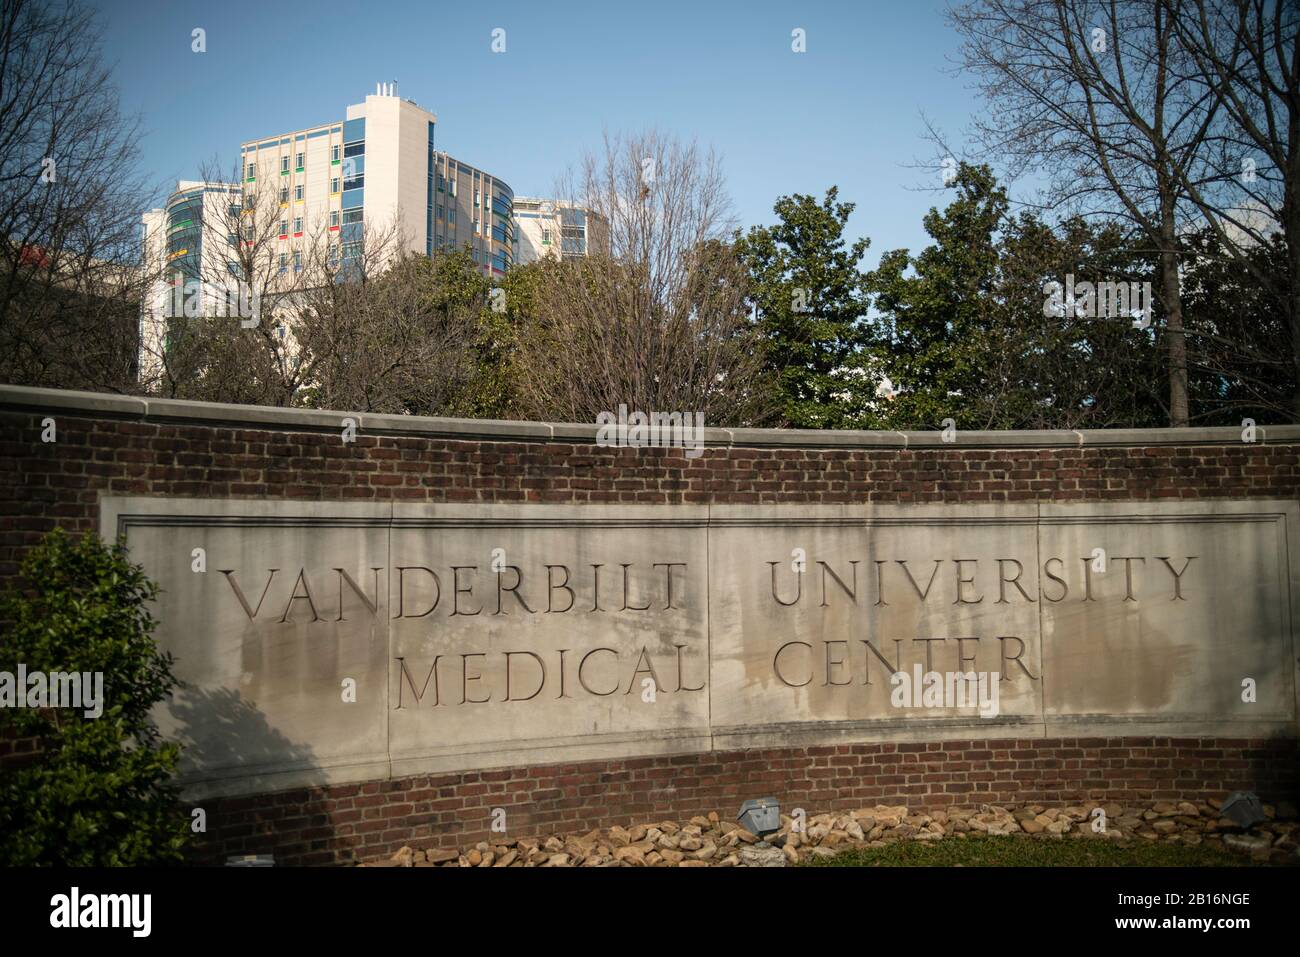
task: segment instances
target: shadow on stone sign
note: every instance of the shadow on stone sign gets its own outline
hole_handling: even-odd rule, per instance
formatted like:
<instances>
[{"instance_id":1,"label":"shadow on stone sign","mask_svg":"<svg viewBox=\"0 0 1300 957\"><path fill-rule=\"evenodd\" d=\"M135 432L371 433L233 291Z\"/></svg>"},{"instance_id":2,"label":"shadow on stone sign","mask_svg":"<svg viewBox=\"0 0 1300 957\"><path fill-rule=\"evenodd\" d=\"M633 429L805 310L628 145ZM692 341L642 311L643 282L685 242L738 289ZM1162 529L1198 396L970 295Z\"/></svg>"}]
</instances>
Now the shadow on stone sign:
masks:
<instances>
[{"instance_id":1,"label":"shadow on stone sign","mask_svg":"<svg viewBox=\"0 0 1300 957\"><path fill-rule=\"evenodd\" d=\"M179 771L183 785L216 782L237 769L241 777L253 772L273 773L299 769L310 771L316 764L315 754L308 745L294 742L270 725L262 712L233 689L207 689L188 686L169 703L168 710L175 724L170 737L183 745ZM324 775L318 780L299 780L299 786L324 783Z\"/></svg>"}]
</instances>

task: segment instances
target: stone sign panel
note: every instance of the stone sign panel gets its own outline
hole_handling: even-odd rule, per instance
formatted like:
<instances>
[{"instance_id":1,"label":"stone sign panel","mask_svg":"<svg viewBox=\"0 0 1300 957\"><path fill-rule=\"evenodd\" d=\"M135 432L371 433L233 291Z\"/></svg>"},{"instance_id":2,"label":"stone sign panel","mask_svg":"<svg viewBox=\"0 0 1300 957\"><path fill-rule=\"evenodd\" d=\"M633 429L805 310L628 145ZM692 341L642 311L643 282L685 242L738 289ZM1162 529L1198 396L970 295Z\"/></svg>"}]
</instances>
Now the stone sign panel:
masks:
<instances>
[{"instance_id":1,"label":"stone sign panel","mask_svg":"<svg viewBox=\"0 0 1300 957\"><path fill-rule=\"evenodd\" d=\"M106 497L102 502L103 532L126 535L131 554L161 586L158 635L187 687L157 715L164 732L185 742L185 779L193 795L243 793L422 773L624 756L822 743L1134 734L1243 736L1296 732L1296 646L1294 627L1296 504L1276 501L1052 505L790 506L401 505Z\"/></svg>"}]
</instances>

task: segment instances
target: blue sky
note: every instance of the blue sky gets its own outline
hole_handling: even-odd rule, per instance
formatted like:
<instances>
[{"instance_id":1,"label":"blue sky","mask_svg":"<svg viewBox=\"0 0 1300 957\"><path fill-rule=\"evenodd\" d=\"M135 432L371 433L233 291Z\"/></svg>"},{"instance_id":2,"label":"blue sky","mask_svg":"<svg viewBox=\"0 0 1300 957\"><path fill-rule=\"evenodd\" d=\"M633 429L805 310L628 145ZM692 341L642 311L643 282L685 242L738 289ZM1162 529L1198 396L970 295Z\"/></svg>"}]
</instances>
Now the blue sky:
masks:
<instances>
[{"instance_id":1,"label":"blue sky","mask_svg":"<svg viewBox=\"0 0 1300 957\"><path fill-rule=\"evenodd\" d=\"M822 192L833 183L857 207L849 222L851 235L871 237L868 266L886 249L924 245L923 214L947 198L932 189L940 175L912 167L933 154L923 135L922 112L956 141L979 105L965 80L950 71L958 40L943 19L943 0L856 0L836 3L748 2L436 2L413 0L292 3L170 0L104 0L104 45L127 111L140 111L146 128L145 171L160 183L197 176L201 162L219 155L223 169L234 165L240 141L340 119L348 104L361 101L379 80L398 80L401 93L437 114L439 147L505 179L519 195L545 195L563 170L600 141L603 132L657 127L720 152L737 215L744 226L773 221L772 204L781 194ZM807 53L791 52L791 30L806 30ZM205 29L207 52L191 52L191 30ZM492 30L506 30L506 53L491 52Z\"/></svg>"}]
</instances>

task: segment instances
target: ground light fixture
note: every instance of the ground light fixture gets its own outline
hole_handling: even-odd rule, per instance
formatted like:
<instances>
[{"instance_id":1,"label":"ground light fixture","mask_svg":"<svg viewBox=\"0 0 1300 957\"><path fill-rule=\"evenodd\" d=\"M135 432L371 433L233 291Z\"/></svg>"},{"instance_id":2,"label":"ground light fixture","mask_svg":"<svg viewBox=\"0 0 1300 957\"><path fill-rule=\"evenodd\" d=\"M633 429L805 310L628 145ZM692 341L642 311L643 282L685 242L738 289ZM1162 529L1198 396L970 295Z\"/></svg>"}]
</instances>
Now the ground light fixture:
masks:
<instances>
[{"instance_id":1,"label":"ground light fixture","mask_svg":"<svg viewBox=\"0 0 1300 957\"><path fill-rule=\"evenodd\" d=\"M780 804L775 798L747 799L742 805L737 820L743 826L752 833L761 838L780 829Z\"/></svg>"},{"instance_id":2,"label":"ground light fixture","mask_svg":"<svg viewBox=\"0 0 1300 957\"><path fill-rule=\"evenodd\" d=\"M1243 828L1249 828L1267 819L1260 799L1254 792L1235 792L1225 800L1220 809L1221 814Z\"/></svg>"}]
</instances>

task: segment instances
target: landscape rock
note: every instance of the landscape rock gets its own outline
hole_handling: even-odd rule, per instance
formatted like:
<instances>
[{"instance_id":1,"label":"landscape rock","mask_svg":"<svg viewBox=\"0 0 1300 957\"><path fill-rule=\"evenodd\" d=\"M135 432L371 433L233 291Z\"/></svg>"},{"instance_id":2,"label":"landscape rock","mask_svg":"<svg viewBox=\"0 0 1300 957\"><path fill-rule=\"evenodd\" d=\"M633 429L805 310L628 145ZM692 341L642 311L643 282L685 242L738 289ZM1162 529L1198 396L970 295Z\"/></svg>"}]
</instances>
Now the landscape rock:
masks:
<instances>
[{"instance_id":1,"label":"landscape rock","mask_svg":"<svg viewBox=\"0 0 1300 957\"><path fill-rule=\"evenodd\" d=\"M1256 835L1248 834L1228 834L1223 837L1223 845L1232 850L1243 853L1252 853L1258 851L1267 851L1271 846L1272 842L1271 838L1263 834Z\"/></svg>"},{"instance_id":2,"label":"landscape rock","mask_svg":"<svg viewBox=\"0 0 1300 957\"><path fill-rule=\"evenodd\" d=\"M744 866L755 867L778 867L785 866L787 862L786 854L782 849L770 846L764 847L748 846L741 849L739 853L740 861Z\"/></svg>"},{"instance_id":3,"label":"landscape rock","mask_svg":"<svg viewBox=\"0 0 1300 957\"><path fill-rule=\"evenodd\" d=\"M400 866L409 867L414 865L415 853L414 849L408 846L403 846L392 856L391 860L395 865Z\"/></svg>"},{"instance_id":4,"label":"landscape rock","mask_svg":"<svg viewBox=\"0 0 1300 957\"><path fill-rule=\"evenodd\" d=\"M615 825L582 833L515 838L496 834L465 848L403 846L389 858L358 863L362 866L411 867L527 867L786 866L834 856L845 849L883 846L900 841L962 840L972 835L1018 835L1021 840L1086 840L1174 842L1193 847L1212 842L1264 864L1300 864L1300 824L1288 804L1266 805L1272 816L1247 830L1220 816L1219 801L1135 802L1129 805L1091 800L1064 806L983 804L976 808L912 808L884 805L808 816L797 821L783 814L781 830L763 839L712 812L683 822L663 821L653 824ZM1105 830L1094 832L1092 812L1099 808L1106 814Z\"/></svg>"}]
</instances>

